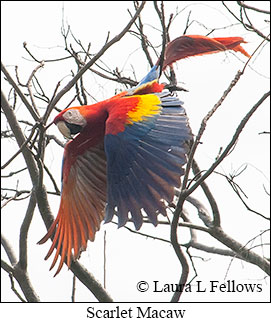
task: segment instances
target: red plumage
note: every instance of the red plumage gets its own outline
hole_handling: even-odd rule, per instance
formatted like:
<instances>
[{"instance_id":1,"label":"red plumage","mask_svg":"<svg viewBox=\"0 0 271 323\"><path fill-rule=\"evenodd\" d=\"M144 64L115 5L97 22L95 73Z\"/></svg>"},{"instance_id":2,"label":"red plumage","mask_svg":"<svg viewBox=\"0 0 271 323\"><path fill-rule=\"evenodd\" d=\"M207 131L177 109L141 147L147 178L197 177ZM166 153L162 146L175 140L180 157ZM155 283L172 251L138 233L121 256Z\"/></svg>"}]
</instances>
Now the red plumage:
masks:
<instances>
[{"instance_id":1,"label":"red plumage","mask_svg":"<svg viewBox=\"0 0 271 323\"><path fill-rule=\"evenodd\" d=\"M210 37L198 35L190 35L188 36L184 35L174 40L167 45L165 52L165 57L163 65L163 70L170 65L178 60L189 57L194 56L214 53L227 50L231 50L238 51L250 58L250 55L239 45L242 43L246 43L243 38L239 37L210 38Z\"/></svg>"}]
</instances>

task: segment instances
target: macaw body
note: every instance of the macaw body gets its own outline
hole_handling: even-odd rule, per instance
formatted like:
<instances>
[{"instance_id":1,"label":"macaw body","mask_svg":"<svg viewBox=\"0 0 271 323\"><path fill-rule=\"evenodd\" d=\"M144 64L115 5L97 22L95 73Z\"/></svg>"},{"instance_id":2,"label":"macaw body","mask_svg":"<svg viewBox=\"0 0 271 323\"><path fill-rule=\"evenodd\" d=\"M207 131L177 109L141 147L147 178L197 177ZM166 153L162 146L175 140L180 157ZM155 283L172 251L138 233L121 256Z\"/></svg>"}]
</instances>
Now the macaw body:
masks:
<instances>
[{"instance_id":1,"label":"macaw body","mask_svg":"<svg viewBox=\"0 0 271 323\"><path fill-rule=\"evenodd\" d=\"M65 137L72 139L65 145L62 170L62 191L60 205L57 217L45 236L39 243L43 243L52 237L53 242L45 259L49 258L55 248L56 250L54 260L50 269L54 267L59 255L61 259L56 274L60 271L65 261L69 268L72 261L78 259L80 252L86 249L88 240L93 241L102 221L106 223L111 221L115 214L118 218L118 226L121 227L131 220L138 231L143 224L143 216L147 216L150 222L157 226L157 214L167 215L166 207L174 199L174 188L180 186L188 151L188 145L192 137L186 114L181 102L178 97L165 90L163 85L158 83L160 70L159 61L137 86L96 104L68 108L64 110L55 117L54 122ZM242 38L232 40L221 38L219 42L203 36L183 36L168 44L165 53L165 60L162 69L181 58L208 53L222 50L239 48ZM191 46L191 42L198 45L198 50L188 51ZM204 45L210 48L204 52Z\"/></svg>"}]
</instances>

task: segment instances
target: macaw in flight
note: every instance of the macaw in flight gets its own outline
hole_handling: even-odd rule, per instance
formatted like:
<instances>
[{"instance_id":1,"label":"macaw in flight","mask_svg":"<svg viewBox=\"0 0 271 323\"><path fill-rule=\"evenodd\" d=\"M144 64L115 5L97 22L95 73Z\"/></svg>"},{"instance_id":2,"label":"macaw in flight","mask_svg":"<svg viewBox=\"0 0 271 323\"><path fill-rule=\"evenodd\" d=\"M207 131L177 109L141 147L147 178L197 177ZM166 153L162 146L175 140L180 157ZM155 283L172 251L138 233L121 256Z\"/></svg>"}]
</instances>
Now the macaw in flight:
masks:
<instances>
[{"instance_id":1,"label":"macaw in flight","mask_svg":"<svg viewBox=\"0 0 271 323\"><path fill-rule=\"evenodd\" d=\"M46 234L38 243L42 244L51 238L53 242L45 259L49 258L55 248L56 252L50 270L54 267L60 255L60 261L55 276L59 273L64 263L70 268L71 262L77 259L82 251L86 250L88 240L93 241L102 221L106 223L111 221L115 214L118 218L118 226L123 227L129 219L134 223L135 229L139 230L143 222L143 214L147 216L150 222L156 226L158 214L166 215L167 203L171 203L174 197L174 188L180 186L188 151L188 143L192 137L186 114L181 102L177 96L164 89L164 85L158 83L161 65L159 60L137 86L96 104L73 107L64 110L55 117L54 122L65 137L71 139L65 146L62 169L62 191L58 215ZM240 37L214 38L195 35L184 35L167 44L165 52L162 70L179 60L187 57L231 50L250 56L239 44L246 42Z\"/></svg>"}]
</instances>

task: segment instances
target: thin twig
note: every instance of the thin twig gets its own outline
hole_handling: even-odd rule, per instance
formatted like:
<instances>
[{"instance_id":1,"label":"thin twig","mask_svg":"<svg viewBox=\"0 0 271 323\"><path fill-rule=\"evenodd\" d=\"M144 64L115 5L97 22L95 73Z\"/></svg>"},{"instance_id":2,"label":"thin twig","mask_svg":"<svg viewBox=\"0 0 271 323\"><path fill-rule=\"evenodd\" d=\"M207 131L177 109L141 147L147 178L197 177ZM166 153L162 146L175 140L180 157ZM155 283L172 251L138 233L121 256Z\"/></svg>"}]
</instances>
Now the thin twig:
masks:
<instances>
[{"instance_id":1,"label":"thin twig","mask_svg":"<svg viewBox=\"0 0 271 323\"><path fill-rule=\"evenodd\" d=\"M142 1L141 5L140 6L133 17L122 31L116 36L108 42L106 42L104 46L101 49L86 65L82 67L79 71L67 85L59 92L49 104L43 118L43 123L45 124L51 112L56 104L61 98L63 95L69 91L86 71L114 44L120 40L126 33L138 17L144 6L146 1Z\"/></svg>"},{"instance_id":2,"label":"thin twig","mask_svg":"<svg viewBox=\"0 0 271 323\"><path fill-rule=\"evenodd\" d=\"M229 8L225 3L225 1L222 1L222 3L226 9L230 12L231 15L243 25L246 30L251 31L256 33L265 40L270 41L270 39L269 37L264 35L261 31L254 27L253 25L245 23L243 20L244 19L239 19ZM242 7L241 5L241 9L243 9Z\"/></svg>"},{"instance_id":3,"label":"thin twig","mask_svg":"<svg viewBox=\"0 0 271 323\"><path fill-rule=\"evenodd\" d=\"M190 170L191 169L194 157L197 147L204 132L208 121L222 104L230 92L237 83L243 73L239 70L234 78L231 82L229 86L224 92L222 96L219 100L214 106L207 114L202 121L201 124L200 128L194 142L190 151L189 156L188 163L187 163L185 175L183 179L182 189L184 190L186 187Z\"/></svg>"},{"instance_id":4,"label":"thin twig","mask_svg":"<svg viewBox=\"0 0 271 323\"><path fill-rule=\"evenodd\" d=\"M192 187L187 190L186 194L188 195L192 193L209 175L213 173L214 169L219 165L228 154L229 152L236 143L244 127L251 117L255 112L261 105L265 100L266 98L270 96L270 91L266 93L259 99L259 100L250 110L240 123L236 130L236 131L232 138L230 142L224 150L222 154L220 156L211 166Z\"/></svg>"},{"instance_id":5,"label":"thin twig","mask_svg":"<svg viewBox=\"0 0 271 323\"><path fill-rule=\"evenodd\" d=\"M16 153L2 166L1 165L1 169L3 169L9 165L25 148L32 138L35 132L38 125L37 123L32 129L30 134L29 136L24 142Z\"/></svg>"},{"instance_id":6,"label":"thin twig","mask_svg":"<svg viewBox=\"0 0 271 323\"><path fill-rule=\"evenodd\" d=\"M76 284L76 275L73 275L72 284L72 292L71 301L74 302L75 302L75 298Z\"/></svg>"},{"instance_id":7,"label":"thin twig","mask_svg":"<svg viewBox=\"0 0 271 323\"><path fill-rule=\"evenodd\" d=\"M261 9L259 8L253 7L246 4L242 1L237 1L237 2L239 5L240 6L244 8L252 10L258 12L266 14L270 14L270 11Z\"/></svg>"},{"instance_id":8,"label":"thin twig","mask_svg":"<svg viewBox=\"0 0 271 323\"><path fill-rule=\"evenodd\" d=\"M20 295L18 291L16 290L13 277L12 273L9 273L9 276L11 284L11 289L20 300L22 302L26 302L24 298Z\"/></svg>"},{"instance_id":9,"label":"thin twig","mask_svg":"<svg viewBox=\"0 0 271 323\"><path fill-rule=\"evenodd\" d=\"M26 84L29 94L32 104L32 106L38 116L40 117L39 114L34 98L31 88L31 84L32 80L35 75L35 74L40 68L44 67L44 62L41 62L32 72Z\"/></svg>"},{"instance_id":10,"label":"thin twig","mask_svg":"<svg viewBox=\"0 0 271 323\"><path fill-rule=\"evenodd\" d=\"M5 75L8 81L20 97L22 101L25 105L28 110L35 121L39 121L39 117L36 112L35 112L30 104L27 100L25 96L21 91L17 85L8 72L2 62L1 65L1 69Z\"/></svg>"}]
</instances>

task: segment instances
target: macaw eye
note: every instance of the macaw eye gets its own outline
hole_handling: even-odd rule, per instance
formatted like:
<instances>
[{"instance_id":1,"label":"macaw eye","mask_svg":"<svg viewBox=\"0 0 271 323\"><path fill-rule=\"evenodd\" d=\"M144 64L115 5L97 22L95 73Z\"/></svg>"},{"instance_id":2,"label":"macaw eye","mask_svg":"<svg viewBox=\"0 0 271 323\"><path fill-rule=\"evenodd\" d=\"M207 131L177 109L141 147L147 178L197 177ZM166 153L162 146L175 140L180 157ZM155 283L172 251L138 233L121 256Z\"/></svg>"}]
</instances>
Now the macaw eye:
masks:
<instances>
[{"instance_id":1,"label":"macaw eye","mask_svg":"<svg viewBox=\"0 0 271 323\"><path fill-rule=\"evenodd\" d=\"M86 125L86 121L85 119L77 109L69 109L71 110L67 110L63 115L63 117L68 127L68 124L76 126L78 125L78 126L82 127ZM77 130L76 134L78 132Z\"/></svg>"},{"instance_id":2,"label":"macaw eye","mask_svg":"<svg viewBox=\"0 0 271 323\"><path fill-rule=\"evenodd\" d=\"M78 133L82 130L82 126L80 125L73 124L71 123L65 122L66 125L70 131L70 134L73 135Z\"/></svg>"}]
</instances>

